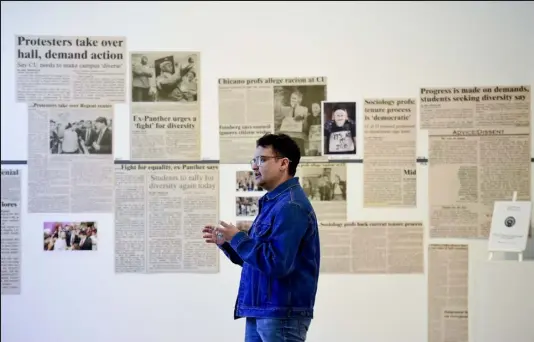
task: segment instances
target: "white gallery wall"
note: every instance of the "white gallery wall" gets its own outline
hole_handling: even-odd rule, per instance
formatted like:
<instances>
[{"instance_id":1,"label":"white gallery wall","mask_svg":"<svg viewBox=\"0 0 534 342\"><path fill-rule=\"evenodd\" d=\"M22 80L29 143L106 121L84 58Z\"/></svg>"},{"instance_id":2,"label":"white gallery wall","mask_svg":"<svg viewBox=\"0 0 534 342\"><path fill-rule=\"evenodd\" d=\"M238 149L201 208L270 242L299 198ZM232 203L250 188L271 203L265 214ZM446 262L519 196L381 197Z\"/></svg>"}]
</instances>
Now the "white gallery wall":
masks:
<instances>
[{"instance_id":1,"label":"white gallery wall","mask_svg":"<svg viewBox=\"0 0 534 342\"><path fill-rule=\"evenodd\" d=\"M328 76L328 101L357 101L360 113L362 97L417 97L419 88L486 85L534 85L534 2L391 3L353 2L305 3L287 2L229 3L147 2L2 2L1 161L26 161L28 153L26 104L15 103L15 57L14 38L15 34L48 35L126 36L129 51L171 50L201 51L202 159L218 160L218 78L320 75ZM219 274L115 274L113 214L75 214L22 214L22 287L20 296L2 296L1 337L5 342L64 341L131 341L227 341L243 341L244 320L233 321L233 310L241 270L221 256ZM309 334L309 342L345 342L362 341L385 342L427 342L427 274L416 275L321 275L315 315ZM363 164L348 164L348 220L369 220L382 219L423 221L428 229L428 178L426 165L417 165L417 209L363 209ZM99 221L98 253L43 253L42 222L63 221ZM235 171L248 169L249 165L220 165L220 219L235 222ZM114 159L129 160L129 113L127 103L115 106L114 127ZM470 276L478 262L487 258L487 240L429 239L426 231L425 243L469 243ZM417 156L428 157L427 131L418 131ZM20 165L23 175L23 198L22 213L26 212L26 165ZM534 244L530 241L525 258L534 258ZM358 142L362 141L363 126L358 124ZM470 301L476 290L470 277ZM198 222L199 234L205 222Z\"/></svg>"}]
</instances>

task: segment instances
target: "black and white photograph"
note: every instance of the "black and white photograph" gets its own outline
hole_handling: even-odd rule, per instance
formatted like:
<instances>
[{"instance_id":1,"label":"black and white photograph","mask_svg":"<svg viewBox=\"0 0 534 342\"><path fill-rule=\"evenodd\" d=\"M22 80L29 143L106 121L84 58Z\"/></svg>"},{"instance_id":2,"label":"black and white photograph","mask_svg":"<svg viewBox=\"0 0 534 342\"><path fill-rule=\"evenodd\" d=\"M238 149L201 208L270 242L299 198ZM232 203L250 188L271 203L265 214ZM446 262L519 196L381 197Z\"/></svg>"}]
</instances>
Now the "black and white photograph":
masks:
<instances>
[{"instance_id":1,"label":"black and white photograph","mask_svg":"<svg viewBox=\"0 0 534 342\"><path fill-rule=\"evenodd\" d=\"M346 170L345 166L328 166L326 167L306 167L301 169L301 178L302 186L307 196L310 201L321 201L325 202L334 201L346 201L347 196L346 193L347 186L346 177Z\"/></svg>"},{"instance_id":2,"label":"black and white photograph","mask_svg":"<svg viewBox=\"0 0 534 342\"><path fill-rule=\"evenodd\" d=\"M321 138L322 134L321 123L321 105L322 101L326 100L326 85L305 85L301 86L274 86L274 130L276 134L283 133L292 137L298 144L303 157L321 156Z\"/></svg>"},{"instance_id":3,"label":"black and white photograph","mask_svg":"<svg viewBox=\"0 0 534 342\"><path fill-rule=\"evenodd\" d=\"M235 207L236 209L236 216L241 217L253 217L258 215L258 201L260 197L236 197Z\"/></svg>"},{"instance_id":4,"label":"black and white photograph","mask_svg":"<svg viewBox=\"0 0 534 342\"><path fill-rule=\"evenodd\" d=\"M132 89L131 102L175 102L196 103L198 100L198 89L197 85L199 77L199 54L194 52L152 52L140 53L131 53L132 73L132 78L131 85Z\"/></svg>"},{"instance_id":5,"label":"black and white photograph","mask_svg":"<svg viewBox=\"0 0 534 342\"><path fill-rule=\"evenodd\" d=\"M323 123L323 155L355 155L357 152L356 138L357 134L356 127L357 118L356 114L357 108L356 102L342 102L322 101Z\"/></svg>"},{"instance_id":6,"label":"black and white photograph","mask_svg":"<svg viewBox=\"0 0 534 342\"><path fill-rule=\"evenodd\" d=\"M50 154L56 155L59 154L99 154L110 155L113 153L112 120L112 116L99 116L89 115L86 119L77 114L75 119L69 115L64 113L52 113L49 119L50 131Z\"/></svg>"},{"instance_id":7,"label":"black and white photograph","mask_svg":"<svg viewBox=\"0 0 534 342\"><path fill-rule=\"evenodd\" d=\"M265 190L261 187L255 184L255 179L253 171L237 171L236 174L236 191L239 192L250 192L263 191Z\"/></svg>"},{"instance_id":8,"label":"black and white photograph","mask_svg":"<svg viewBox=\"0 0 534 342\"><path fill-rule=\"evenodd\" d=\"M44 227L44 251L97 251L97 233L98 231L96 222L44 222L43 229Z\"/></svg>"}]
</instances>

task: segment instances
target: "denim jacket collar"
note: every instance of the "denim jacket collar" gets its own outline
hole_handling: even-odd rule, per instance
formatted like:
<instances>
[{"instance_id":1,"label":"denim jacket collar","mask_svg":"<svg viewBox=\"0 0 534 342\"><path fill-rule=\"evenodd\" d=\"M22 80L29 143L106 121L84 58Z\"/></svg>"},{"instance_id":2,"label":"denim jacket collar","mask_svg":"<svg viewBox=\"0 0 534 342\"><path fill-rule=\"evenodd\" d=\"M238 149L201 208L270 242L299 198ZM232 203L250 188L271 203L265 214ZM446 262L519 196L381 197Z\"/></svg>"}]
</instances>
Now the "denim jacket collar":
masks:
<instances>
[{"instance_id":1,"label":"denim jacket collar","mask_svg":"<svg viewBox=\"0 0 534 342\"><path fill-rule=\"evenodd\" d=\"M266 200L272 200L276 198L283 193L296 186L299 185L299 177L293 177L283 183L279 185L274 189L266 194L265 197Z\"/></svg>"}]
</instances>

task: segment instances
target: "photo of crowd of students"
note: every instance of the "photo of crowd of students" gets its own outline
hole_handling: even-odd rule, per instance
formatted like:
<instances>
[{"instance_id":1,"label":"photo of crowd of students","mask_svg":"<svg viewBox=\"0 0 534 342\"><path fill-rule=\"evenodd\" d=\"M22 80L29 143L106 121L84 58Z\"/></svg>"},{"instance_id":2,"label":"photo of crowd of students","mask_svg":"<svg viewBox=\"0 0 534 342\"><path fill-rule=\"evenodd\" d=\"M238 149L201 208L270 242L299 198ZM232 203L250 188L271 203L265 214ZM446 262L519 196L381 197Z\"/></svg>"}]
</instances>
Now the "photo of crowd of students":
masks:
<instances>
[{"instance_id":1,"label":"photo of crowd of students","mask_svg":"<svg viewBox=\"0 0 534 342\"><path fill-rule=\"evenodd\" d=\"M236 191L241 192L263 191L263 188L262 188L255 184L254 177L254 173L251 171L237 171L236 174Z\"/></svg>"},{"instance_id":2,"label":"photo of crowd of students","mask_svg":"<svg viewBox=\"0 0 534 342\"><path fill-rule=\"evenodd\" d=\"M258 213L258 203L259 197L236 197L236 216L240 216L253 217L257 215Z\"/></svg>"},{"instance_id":3,"label":"photo of crowd of students","mask_svg":"<svg viewBox=\"0 0 534 342\"><path fill-rule=\"evenodd\" d=\"M346 201L346 179L343 179L341 175L330 168L319 169L319 173L303 175L302 180L302 186L309 199L313 201Z\"/></svg>"},{"instance_id":4,"label":"photo of crowd of students","mask_svg":"<svg viewBox=\"0 0 534 342\"><path fill-rule=\"evenodd\" d=\"M69 251L82 250L97 251L97 224L94 222L44 222L44 251Z\"/></svg>"}]
</instances>

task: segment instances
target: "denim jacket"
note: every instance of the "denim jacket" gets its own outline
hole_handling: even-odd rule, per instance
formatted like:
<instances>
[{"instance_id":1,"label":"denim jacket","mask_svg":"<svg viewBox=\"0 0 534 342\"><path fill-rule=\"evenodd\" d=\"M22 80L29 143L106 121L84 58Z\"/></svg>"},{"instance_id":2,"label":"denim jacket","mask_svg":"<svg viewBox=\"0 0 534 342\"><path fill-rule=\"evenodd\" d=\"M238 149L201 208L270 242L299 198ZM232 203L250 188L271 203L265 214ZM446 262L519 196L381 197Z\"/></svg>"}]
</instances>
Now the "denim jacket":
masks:
<instances>
[{"instance_id":1,"label":"denim jacket","mask_svg":"<svg viewBox=\"0 0 534 342\"><path fill-rule=\"evenodd\" d=\"M312 206L299 183L298 177L293 177L259 199L259 212L248 233L240 232L229 241L219 247L233 263L242 266L241 278L234 313L234 320L243 317L280 318L313 318L320 264L320 247L317 220Z\"/></svg>"}]
</instances>

